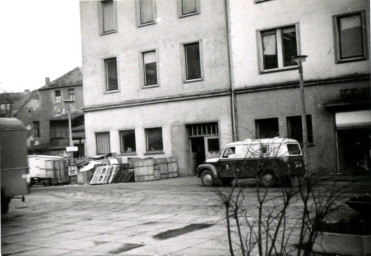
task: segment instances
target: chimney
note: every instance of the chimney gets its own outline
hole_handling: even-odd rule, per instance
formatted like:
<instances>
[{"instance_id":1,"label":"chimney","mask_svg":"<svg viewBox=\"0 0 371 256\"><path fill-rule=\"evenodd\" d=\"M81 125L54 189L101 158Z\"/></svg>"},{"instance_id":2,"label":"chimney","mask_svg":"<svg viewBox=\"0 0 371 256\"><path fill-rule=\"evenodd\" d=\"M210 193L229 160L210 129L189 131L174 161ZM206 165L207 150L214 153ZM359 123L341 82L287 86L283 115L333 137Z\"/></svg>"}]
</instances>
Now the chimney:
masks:
<instances>
[{"instance_id":1,"label":"chimney","mask_svg":"<svg viewBox=\"0 0 371 256\"><path fill-rule=\"evenodd\" d=\"M45 85L49 85L50 83L50 79L51 78L47 77L45 79Z\"/></svg>"}]
</instances>

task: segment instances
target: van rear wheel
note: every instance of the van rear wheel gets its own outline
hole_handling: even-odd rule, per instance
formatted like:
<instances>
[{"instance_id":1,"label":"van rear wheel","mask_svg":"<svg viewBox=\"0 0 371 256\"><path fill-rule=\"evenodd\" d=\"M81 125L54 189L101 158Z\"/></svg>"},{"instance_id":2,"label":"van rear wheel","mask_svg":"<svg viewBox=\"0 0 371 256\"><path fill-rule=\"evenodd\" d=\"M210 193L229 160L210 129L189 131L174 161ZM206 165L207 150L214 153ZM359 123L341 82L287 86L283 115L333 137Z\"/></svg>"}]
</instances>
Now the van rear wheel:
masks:
<instances>
[{"instance_id":1,"label":"van rear wheel","mask_svg":"<svg viewBox=\"0 0 371 256\"><path fill-rule=\"evenodd\" d=\"M215 185L215 180L216 182L215 178L210 170L206 170L202 172L200 177L203 185L206 186L211 186Z\"/></svg>"},{"instance_id":2,"label":"van rear wheel","mask_svg":"<svg viewBox=\"0 0 371 256\"><path fill-rule=\"evenodd\" d=\"M276 183L276 177L273 171L264 171L259 174L259 184L263 187L270 188L268 187L273 187Z\"/></svg>"}]
</instances>

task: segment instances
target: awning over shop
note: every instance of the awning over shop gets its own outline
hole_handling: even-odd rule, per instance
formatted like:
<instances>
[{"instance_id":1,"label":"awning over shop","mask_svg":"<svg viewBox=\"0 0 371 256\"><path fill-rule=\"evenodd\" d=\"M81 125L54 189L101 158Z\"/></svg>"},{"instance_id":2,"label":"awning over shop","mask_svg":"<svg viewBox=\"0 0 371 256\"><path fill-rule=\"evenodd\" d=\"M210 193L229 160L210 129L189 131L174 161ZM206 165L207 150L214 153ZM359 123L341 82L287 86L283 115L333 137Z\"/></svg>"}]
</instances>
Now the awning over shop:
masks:
<instances>
[{"instance_id":1,"label":"awning over shop","mask_svg":"<svg viewBox=\"0 0 371 256\"><path fill-rule=\"evenodd\" d=\"M360 110L362 111L341 112L336 113L335 116L336 125L337 129L347 129L364 128L371 127L371 110Z\"/></svg>"}]
</instances>

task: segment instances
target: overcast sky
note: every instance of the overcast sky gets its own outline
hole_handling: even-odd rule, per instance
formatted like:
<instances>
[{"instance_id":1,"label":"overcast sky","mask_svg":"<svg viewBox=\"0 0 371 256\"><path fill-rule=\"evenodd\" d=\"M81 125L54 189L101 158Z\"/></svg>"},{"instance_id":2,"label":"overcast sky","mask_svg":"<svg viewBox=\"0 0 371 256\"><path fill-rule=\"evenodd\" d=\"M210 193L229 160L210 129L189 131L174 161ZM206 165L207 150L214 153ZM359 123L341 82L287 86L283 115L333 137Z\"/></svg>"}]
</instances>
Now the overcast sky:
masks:
<instances>
[{"instance_id":1,"label":"overcast sky","mask_svg":"<svg viewBox=\"0 0 371 256\"><path fill-rule=\"evenodd\" d=\"M81 45L79 11L79 0L8 0L6 1L0 1L0 31L1 35L0 44L0 92L21 92L27 89L34 90L39 88L45 85L45 77L49 77L51 81L63 75L76 67L82 66L81 59Z\"/></svg>"}]
</instances>

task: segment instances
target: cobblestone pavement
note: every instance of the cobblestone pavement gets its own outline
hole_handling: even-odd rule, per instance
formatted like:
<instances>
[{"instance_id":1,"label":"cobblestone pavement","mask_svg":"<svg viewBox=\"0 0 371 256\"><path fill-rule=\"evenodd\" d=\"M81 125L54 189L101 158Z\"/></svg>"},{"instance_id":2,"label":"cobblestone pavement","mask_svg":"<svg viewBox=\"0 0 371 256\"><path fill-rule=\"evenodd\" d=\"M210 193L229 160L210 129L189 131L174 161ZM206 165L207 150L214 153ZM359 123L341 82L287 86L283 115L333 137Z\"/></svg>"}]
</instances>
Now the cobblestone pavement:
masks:
<instances>
[{"instance_id":1,"label":"cobblestone pavement","mask_svg":"<svg viewBox=\"0 0 371 256\"><path fill-rule=\"evenodd\" d=\"M81 255L85 256L104 255L214 255L228 255L228 250L224 210L220 200L213 189L201 186L199 179L195 177L184 177L171 179L147 182L124 183L103 185L74 185L43 187L33 187L30 195L26 196L25 203L18 199L13 199L10 205L9 213L2 216L1 229L2 255L22 256L27 255L34 256ZM255 187L247 184L245 189L246 201L252 205L256 202ZM220 191L229 191L229 187L222 187ZM279 188L274 188L272 193L279 193Z\"/></svg>"}]
</instances>

